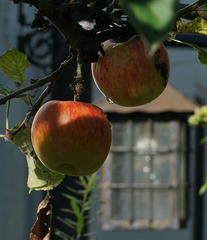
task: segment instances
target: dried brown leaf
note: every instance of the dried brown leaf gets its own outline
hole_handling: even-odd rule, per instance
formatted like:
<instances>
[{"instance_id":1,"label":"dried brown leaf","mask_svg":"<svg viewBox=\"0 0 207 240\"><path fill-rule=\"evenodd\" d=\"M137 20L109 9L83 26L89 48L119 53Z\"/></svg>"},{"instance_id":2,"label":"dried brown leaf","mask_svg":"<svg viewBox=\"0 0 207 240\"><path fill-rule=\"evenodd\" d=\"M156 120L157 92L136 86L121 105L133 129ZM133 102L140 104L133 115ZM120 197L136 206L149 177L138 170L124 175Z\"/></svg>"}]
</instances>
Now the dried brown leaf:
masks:
<instances>
[{"instance_id":1,"label":"dried brown leaf","mask_svg":"<svg viewBox=\"0 0 207 240\"><path fill-rule=\"evenodd\" d=\"M42 202L40 202L40 203L37 210L37 219L34 224L31 230L30 239L31 240L49 240L50 238L51 225L52 215L52 206L51 201L55 198L48 193Z\"/></svg>"}]
</instances>

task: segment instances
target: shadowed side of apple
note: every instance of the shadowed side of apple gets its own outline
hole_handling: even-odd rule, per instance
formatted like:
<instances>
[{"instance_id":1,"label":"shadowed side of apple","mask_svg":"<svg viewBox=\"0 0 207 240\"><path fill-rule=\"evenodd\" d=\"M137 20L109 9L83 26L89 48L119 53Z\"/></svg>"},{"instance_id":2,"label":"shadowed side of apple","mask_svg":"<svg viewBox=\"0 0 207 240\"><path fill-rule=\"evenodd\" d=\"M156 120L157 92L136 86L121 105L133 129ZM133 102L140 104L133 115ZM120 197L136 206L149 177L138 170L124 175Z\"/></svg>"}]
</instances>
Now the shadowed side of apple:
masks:
<instances>
[{"instance_id":1,"label":"shadowed side of apple","mask_svg":"<svg viewBox=\"0 0 207 240\"><path fill-rule=\"evenodd\" d=\"M32 141L34 149L41 162L50 169L66 175L77 176L82 176L91 174L98 170L104 162L109 152L111 144L111 125L106 116L101 109L93 105L81 102L67 101L49 101L41 107L35 116L32 126Z\"/></svg>"},{"instance_id":2,"label":"shadowed side of apple","mask_svg":"<svg viewBox=\"0 0 207 240\"><path fill-rule=\"evenodd\" d=\"M118 105L131 107L145 104L152 101L162 93L168 83L170 67L168 54L163 44L162 44L152 57L147 56L144 41L138 36L136 36L126 42L118 43L111 41L105 42L103 48L105 53L104 55L100 54L98 62L92 63L92 73L94 81L101 92L110 100Z\"/></svg>"}]
</instances>

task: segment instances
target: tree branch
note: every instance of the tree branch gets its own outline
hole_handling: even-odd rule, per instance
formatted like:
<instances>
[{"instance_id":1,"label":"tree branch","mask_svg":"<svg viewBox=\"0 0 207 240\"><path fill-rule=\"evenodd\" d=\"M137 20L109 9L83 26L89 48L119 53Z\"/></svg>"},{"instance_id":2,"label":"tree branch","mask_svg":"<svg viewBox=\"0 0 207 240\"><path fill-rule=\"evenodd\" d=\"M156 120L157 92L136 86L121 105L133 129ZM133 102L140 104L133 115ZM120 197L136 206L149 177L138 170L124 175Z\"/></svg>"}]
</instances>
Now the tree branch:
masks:
<instances>
[{"instance_id":1,"label":"tree branch","mask_svg":"<svg viewBox=\"0 0 207 240\"><path fill-rule=\"evenodd\" d=\"M177 17L179 19L192 12L197 10L198 8L203 6L203 5L207 4L207 0L199 0L183 8L178 10Z\"/></svg>"},{"instance_id":2,"label":"tree branch","mask_svg":"<svg viewBox=\"0 0 207 240\"><path fill-rule=\"evenodd\" d=\"M127 36L129 38L136 34L135 30L130 26L128 25L121 27L115 27L111 29L107 29L103 31L102 31L99 33L97 33L97 37L101 43L109 39L118 38L123 38Z\"/></svg>"},{"instance_id":3,"label":"tree branch","mask_svg":"<svg viewBox=\"0 0 207 240\"><path fill-rule=\"evenodd\" d=\"M121 32L121 26L125 27L128 22L113 18L110 13L111 9L107 11L102 9L107 9L108 5L111 8L117 4L117 1L112 1L94 0L89 1L87 0L71 3L62 3L62 1L54 0L11 0L15 3L22 2L35 6L42 15L43 16L47 17L50 21L56 28L63 37L64 39L78 55L80 63L89 63L94 62L98 60L98 52L102 50L102 42L105 41L107 36L113 39L113 30L116 36L118 32L123 36L123 32L127 38L128 33L125 31ZM95 29L89 30L84 29L78 22L72 14L73 12L83 13L87 15L88 17L96 20L99 26ZM101 35L97 34L101 31L106 31L111 34L105 34ZM88 6L88 2L93 2L93 6ZM119 27L119 31L117 31L117 24Z\"/></svg>"},{"instance_id":4,"label":"tree branch","mask_svg":"<svg viewBox=\"0 0 207 240\"><path fill-rule=\"evenodd\" d=\"M60 77L64 70L76 60L75 56L74 55L69 58L68 58L62 63L61 63L60 67L49 75L43 78L36 81L35 82L35 83L29 86L19 90L15 92L0 99L0 105L6 104L5 103L9 100L10 100L23 93L26 92L30 91L45 85L46 84L50 82L54 82L55 81Z\"/></svg>"},{"instance_id":5,"label":"tree branch","mask_svg":"<svg viewBox=\"0 0 207 240\"><path fill-rule=\"evenodd\" d=\"M5 136L5 138L9 138L10 139L14 137L21 129L27 127L29 122L30 118L35 115L35 114L38 110L40 107L42 103L45 98L46 97L47 97L50 92L51 92L55 82L56 81L52 82L47 86L38 99L32 109L32 110L27 113L24 119L20 125L16 130L12 132L8 132Z\"/></svg>"}]
</instances>

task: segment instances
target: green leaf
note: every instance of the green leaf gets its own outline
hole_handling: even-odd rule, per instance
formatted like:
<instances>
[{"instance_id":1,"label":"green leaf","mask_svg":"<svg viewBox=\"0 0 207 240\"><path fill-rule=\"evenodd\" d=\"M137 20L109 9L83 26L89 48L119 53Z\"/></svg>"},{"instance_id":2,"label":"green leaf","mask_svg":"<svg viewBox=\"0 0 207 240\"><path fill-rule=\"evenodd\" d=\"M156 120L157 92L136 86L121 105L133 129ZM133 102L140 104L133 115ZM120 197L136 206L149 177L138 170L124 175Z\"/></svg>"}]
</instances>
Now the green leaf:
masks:
<instances>
[{"instance_id":1,"label":"green leaf","mask_svg":"<svg viewBox=\"0 0 207 240\"><path fill-rule=\"evenodd\" d=\"M63 193L61 195L70 200L72 199L70 198L75 198L76 199L76 202L81 204L81 199L76 198L75 197L70 195L71 194Z\"/></svg>"},{"instance_id":2,"label":"green leaf","mask_svg":"<svg viewBox=\"0 0 207 240\"><path fill-rule=\"evenodd\" d=\"M88 198L86 202L84 207L84 211L89 210L91 208L91 204L93 197L92 193Z\"/></svg>"},{"instance_id":3,"label":"green leaf","mask_svg":"<svg viewBox=\"0 0 207 240\"><path fill-rule=\"evenodd\" d=\"M65 218L64 221L66 225L75 230L76 230L77 226L77 222L72 220L68 218Z\"/></svg>"},{"instance_id":4,"label":"green leaf","mask_svg":"<svg viewBox=\"0 0 207 240\"><path fill-rule=\"evenodd\" d=\"M59 237L63 240L69 240L70 239L71 240L69 236L69 235L62 231L58 229L55 229L55 235Z\"/></svg>"},{"instance_id":5,"label":"green leaf","mask_svg":"<svg viewBox=\"0 0 207 240\"><path fill-rule=\"evenodd\" d=\"M79 179L83 186L86 187L87 185L87 181L86 181L84 176L80 176Z\"/></svg>"},{"instance_id":6,"label":"green leaf","mask_svg":"<svg viewBox=\"0 0 207 240\"><path fill-rule=\"evenodd\" d=\"M187 33L198 34L202 34L207 35L207 21L202 18L202 17L198 17L193 20L189 22L185 23L184 21L179 21L177 24L177 33Z\"/></svg>"},{"instance_id":7,"label":"green leaf","mask_svg":"<svg viewBox=\"0 0 207 240\"><path fill-rule=\"evenodd\" d=\"M22 94L21 94L15 97L16 98L20 100L23 100L27 105L31 105L30 104L32 100L32 99L31 95L24 93ZM0 84L0 95L6 96L11 94L15 92L15 91L7 87Z\"/></svg>"},{"instance_id":8,"label":"green leaf","mask_svg":"<svg viewBox=\"0 0 207 240\"><path fill-rule=\"evenodd\" d=\"M78 224L74 221L68 218L62 218L58 216L56 218L67 226L73 229L74 230L76 230L76 226Z\"/></svg>"},{"instance_id":9,"label":"green leaf","mask_svg":"<svg viewBox=\"0 0 207 240\"><path fill-rule=\"evenodd\" d=\"M199 143L202 145L203 144L207 142L207 136L206 136L202 138Z\"/></svg>"},{"instance_id":10,"label":"green leaf","mask_svg":"<svg viewBox=\"0 0 207 240\"><path fill-rule=\"evenodd\" d=\"M172 39L173 41L189 46L195 49L198 53L198 60L202 63L206 65L207 65L207 52L195 44L184 42L176 39Z\"/></svg>"},{"instance_id":11,"label":"green leaf","mask_svg":"<svg viewBox=\"0 0 207 240\"><path fill-rule=\"evenodd\" d=\"M77 218L77 234L80 235L83 229L84 225L84 217L80 210L80 209L77 203L76 202L75 198L72 198L71 201L71 206L74 211L74 213Z\"/></svg>"},{"instance_id":12,"label":"green leaf","mask_svg":"<svg viewBox=\"0 0 207 240\"><path fill-rule=\"evenodd\" d=\"M60 210L74 215L76 217L75 221L71 221L71 219L67 218L63 219L59 218L58 219L66 225L71 227L76 230L76 235L75 240L77 237L77 239L81 238L86 235L83 231L84 226L88 225L101 213L97 212L96 212L92 214L85 214L91 209L91 205L93 198L94 200L94 195L91 191L97 189L97 183L99 178L96 173L92 174L93 175L82 177L84 176L80 176L76 182L83 189L76 191L78 190L73 189L69 186L67 186L67 190L71 191L68 194L64 193L61 194L70 200L71 205L71 209L62 209ZM81 194L81 199L75 197L73 193L78 194L78 196ZM90 232L86 234L89 235L93 235L95 234ZM90 195L89 194L90 191Z\"/></svg>"},{"instance_id":13,"label":"green leaf","mask_svg":"<svg viewBox=\"0 0 207 240\"><path fill-rule=\"evenodd\" d=\"M17 82L22 84L26 79L24 70L29 67L30 67L30 64L27 58L27 55L18 51L16 48L12 48L12 50L10 50L6 51L3 55L0 56L0 69L3 71L6 76L12 79Z\"/></svg>"},{"instance_id":14,"label":"green leaf","mask_svg":"<svg viewBox=\"0 0 207 240\"><path fill-rule=\"evenodd\" d=\"M69 208L61 208L60 210L63 212L67 213L74 214L74 211Z\"/></svg>"},{"instance_id":15,"label":"green leaf","mask_svg":"<svg viewBox=\"0 0 207 240\"><path fill-rule=\"evenodd\" d=\"M207 183L206 183L202 185L199 190L199 195L200 195L204 194L207 189Z\"/></svg>"},{"instance_id":16,"label":"green leaf","mask_svg":"<svg viewBox=\"0 0 207 240\"><path fill-rule=\"evenodd\" d=\"M202 63L206 65L207 65L207 52L202 49L195 44L186 44L194 48L198 53L198 60Z\"/></svg>"},{"instance_id":17,"label":"green leaf","mask_svg":"<svg viewBox=\"0 0 207 240\"><path fill-rule=\"evenodd\" d=\"M30 190L30 191L35 190L43 190L47 191L52 189L61 183L64 177L64 175L55 172L50 170L43 165L37 157L34 151L31 140L31 135L30 126L27 127L29 128L22 128L14 137L10 139L13 144L14 144L21 149L22 153L26 156L28 167L28 179L27 184ZM13 132L17 129L19 125L18 125L11 129L10 128L9 132Z\"/></svg>"},{"instance_id":18,"label":"green leaf","mask_svg":"<svg viewBox=\"0 0 207 240\"><path fill-rule=\"evenodd\" d=\"M75 193L76 195L81 196L83 195L81 190L77 190L76 188L73 188L69 186L65 186L67 187L65 188L71 192Z\"/></svg>"},{"instance_id":19,"label":"green leaf","mask_svg":"<svg viewBox=\"0 0 207 240\"><path fill-rule=\"evenodd\" d=\"M129 18L137 31L142 33L148 41L151 44L159 42L166 38L167 34L176 20L176 15L178 0L119 0L122 6L124 11L128 14Z\"/></svg>"},{"instance_id":20,"label":"green leaf","mask_svg":"<svg viewBox=\"0 0 207 240\"><path fill-rule=\"evenodd\" d=\"M207 123L207 106L202 106L200 107L195 109L194 112L194 113L188 120L189 125L200 125L204 123Z\"/></svg>"},{"instance_id":21,"label":"green leaf","mask_svg":"<svg viewBox=\"0 0 207 240\"><path fill-rule=\"evenodd\" d=\"M96 184L98 180L97 174L96 172L94 173L88 177L88 183L85 187L84 196L83 194L84 199L86 199L91 190L95 189L96 188Z\"/></svg>"}]
</instances>

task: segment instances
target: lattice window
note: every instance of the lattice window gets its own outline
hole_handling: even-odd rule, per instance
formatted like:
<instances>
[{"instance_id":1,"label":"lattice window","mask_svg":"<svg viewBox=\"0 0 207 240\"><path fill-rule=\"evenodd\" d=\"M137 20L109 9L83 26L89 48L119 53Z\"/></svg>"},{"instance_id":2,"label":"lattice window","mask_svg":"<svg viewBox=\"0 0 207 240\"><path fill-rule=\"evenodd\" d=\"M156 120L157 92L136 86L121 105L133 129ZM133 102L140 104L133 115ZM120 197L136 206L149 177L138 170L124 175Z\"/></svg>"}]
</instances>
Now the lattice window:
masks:
<instances>
[{"instance_id":1,"label":"lattice window","mask_svg":"<svg viewBox=\"0 0 207 240\"><path fill-rule=\"evenodd\" d=\"M178 120L162 121L147 119L144 121L137 121L129 120L125 122L113 122L113 145L108 159L103 167L101 184L102 198L105 203L102 205L102 227L105 229L147 229L179 229L186 216L187 165L186 162L187 140L187 128L186 123Z\"/></svg>"}]
</instances>

